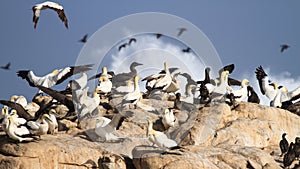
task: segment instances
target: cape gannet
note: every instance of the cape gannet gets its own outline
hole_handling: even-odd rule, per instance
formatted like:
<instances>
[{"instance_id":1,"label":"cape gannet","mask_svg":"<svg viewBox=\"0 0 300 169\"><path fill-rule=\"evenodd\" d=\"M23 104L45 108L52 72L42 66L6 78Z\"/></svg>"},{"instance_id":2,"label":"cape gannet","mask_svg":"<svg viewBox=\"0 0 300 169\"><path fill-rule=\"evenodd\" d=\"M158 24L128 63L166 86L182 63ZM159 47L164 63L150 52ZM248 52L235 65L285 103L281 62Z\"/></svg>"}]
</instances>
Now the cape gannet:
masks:
<instances>
[{"instance_id":1,"label":"cape gannet","mask_svg":"<svg viewBox=\"0 0 300 169\"><path fill-rule=\"evenodd\" d=\"M157 80L153 87L155 89L162 89L164 91L169 87L172 82L172 78L168 67L168 63L166 62L164 62L164 65L165 75L161 78Z\"/></svg>"},{"instance_id":2,"label":"cape gannet","mask_svg":"<svg viewBox=\"0 0 300 169\"><path fill-rule=\"evenodd\" d=\"M124 116L120 114L115 114L111 121L108 119L104 117L100 118L98 123L97 123L95 128L95 132L99 137L101 140L102 141L119 141L120 139L121 138L113 134L114 131L117 130L124 120L125 118Z\"/></svg>"},{"instance_id":3,"label":"cape gannet","mask_svg":"<svg viewBox=\"0 0 300 169\"><path fill-rule=\"evenodd\" d=\"M147 135L150 141L156 145L164 150L169 149L173 149L178 147L177 143L173 140L168 138L163 132L157 131L153 129L153 123L151 117L147 116L148 126L147 131Z\"/></svg>"},{"instance_id":4,"label":"cape gannet","mask_svg":"<svg viewBox=\"0 0 300 169\"><path fill-rule=\"evenodd\" d=\"M163 34L157 33L155 34L157 39L159 39L162 35Z\"/></svg>"},{"instance_id":5,"label":"cape gannet","mask_svg":"<svg viewBox=\"0 0 300 169\"><path fill-rule=\"evenodd\" d=\"M169 86L164 90L163 91L167 93L174 93L180 89L180 82L177 78L180 73L181 72L177 73L172 76L172 80Z\"/></svg>"},{"instance_id":6,"label":"cape gannet","mask_svg":"<svg viewBox=\"0 0 300 169\"><path fill-rule=\"evenodd\" d=\"M183 54L184 53L190 53L191 49L192 48L188 47L184 49L182 49Z\"/></svg>"},{"instance_id":7,"label":"cape gannet","mask_svg":"<svg viewBox=\"0 0 300 169\"><path fill-rule=\"evenodd\" d=\"M0 68L6 70L10 70L10 67L11 63L10 62L8 63L4 66L0 66Z\"/></svg>"},{"instance_id":8,"label":"cape gannet","mask_svg":"<svg viewBox=\"0 0 300 169\"><path fill-rule=\"evenodd\" d=\"M141 93L139 87L138 80L140 79L139 76L135 76L134 79L134 91L129 93L124 96L122 101L122 105L128 103L133 103L136 107L137 102L139 101L141 97Z\"/></svg>"},{"instance_id":9,"label":"cape gannet","mask_svg":"<svg viewBox=\"0 0 300 169\"><path fill-rule=\"evenodd\" d=\"M248 97L247 101L252 103L256 103L259 104L260 103L260 99L257 94L254 90L253 87L249 86L247 86L248 93Z\"/></svg>"},{"instance_id":10,"label":"cape gannet","mask_svg":"<svg viewBox=\"0 0 300 169\"><path fill-rule=\"evenodd\" d=\"M280 149L281 151L281 155L279 156L283 156L288 150L289 143L288 142L286 138L285 139L286 133L283 133L282 135L282 139L279 143Z\"/></svg>"},{"instance_id":11,"label":"cape gannet","mask_svg":"<svg viewBox=\"0 0 300 169\"><path fill-rule=\"evenodd\" d=\"M16 140L20 142L27 141L32 141L33 139L34 138L29 138L23 137L21 136L30 134L29 130L24 126L20 126L18 127L15 123L14 118L16 118L12 116L8 116L6 121L7 125L6 123L7 128L6 132L9 137L14 140Z\"/></svg>"},{"instance_id":12,"label":"cape gannet","mask_svg":"<svg viewBox=\"0 0 300 169\"><path fill-rule=\"evenodd\" d=\"M178 32L177 37L181 36L183 33L184 32L188 30L185 28L178 28Z\"/></svg>"},{"instance_id":13,"label":"cape gannet","mask_svg":"<svg viewBox=\"0 0 300 169\"><path fill-rule=\"evenodd\" d=\"M7 106L12 108L16 110L19 116L27 120L31 120L34 119L34 116L33 116L25 110L23 106L18 103L16 103L9 101L4 100L0 100L0 103ZM40 111L42 111L41 109Z\"/></svg>"},{"instance_id":14,"label":"cape gannet","mask_svg":"<svg viewBox=\"0 0 300 169\"><path fill-rule=\"evenodd\" d=\"M10 99L11 103L12 102L18 103L24 107L27 106L28 102L27 104L27 100L24 96L12 95Z\"/></svg>"},{"instance_id":15,"label":"cape gannet","mask_svg":"<svg viewBox=\"0 0 300 169\"><path fill-rule=\"evenodd\" d=\"M243 79L241 83L241 88L237 90L234 90L231 92L234 96L235 97L235 101L241 102L242 101L246 98L248 94L248 90L247 87L249 84L249 80L247 79Z\"/></svg>"},{"instance_id":16,"label":"cape gannet","mask_svg":"<svg viewBox=\"0 0 300 169\"><path fill-rule=\"evenodd\" d=\"M290 47L290 46L286 44L282 44L281 46L280 44L280 52L282 53Z\"/></svg>"},{"instance_id":17,"label":"cape gannet","mask_svg":"<svg viewBox=\"0 0 300 169\"><path fill-rule=\"evenodd\" d=\"M143 64L136 62L132 62L130 66L130 72L126 73L121 73L117 74L114 76L113 77L111 81L112 81L113 86L117 87L121 86L125 86L127 81L129 80L133 80L133 79L137 74L137 72L136 67L139 66L143 65Z\"/></svg>"},{"instance_id":18,"label":"cape gannet","mask_svg":"<svg viewBox=\"0 0 300 169\"><path fill-rule=\"evenodd\" d=\"M79 41L79 42L86 43L87 41L88 34L85 34Z\"/></svg>"},{"instance_id":19,"label":"cape gannet","mask_svg":"<svg viewBox=\"0 0 300 169\"><path fill-rule=\"evenodd\" d=\"M277 83L274 82L272 83L271 84L268 76L263 69L262 66L258 66L260 67L256 68L256 72L255 70L257 81L258 79L260 89L262 94L267 96L271 101L274 100L275 97L277 93L277 89L278 89Z\"/></svg>"},{"instance_id":20,"label":"cape gannet","mask_svg":"<svg viewBox=\"0 0 300 169\"><path fill-rule=\"evenodd\" d=\"M296 100L300 98L300 86L298 87L292 91L288 92L288 89L286 87L282 87L277 90L277 93L273 101L272 100L272 105L270 106L277 107L281 108L284 101L285 102L292 101Z\"/></svg>"},{"instance_id":21,"label":"cape gannet","mask_svg":"<svg viewBox=\"0 0 300 169\"><path fill-rule=\"evenodd\" d=\"M100 77L98 82L98 86L97 87L100 93L103 94L107 94L111 92L112 86L112 82L108 79L110 78L104 77Z\"/></svg>"},{"instance_id":22,"label":"cape gannet","mask_svg":"<svg viewBox=\"0 0 300 169\"><path fill-rule=\"evenodd\" d=\"M32 8L33 12L33 19L34 27L35 29L40 16L40 11L43 10L47 9L51 9L57 12L57 13L59 17L64 23L65 27L68 28L68 21L64 11L63 6L60 5L54 2L47 1L42 3L34 5Z\"/></svg>"},{"instance_id":23,"label":"cape gannet","mask_svg":"<svg viewBox=\"0 0 300 169\"><path fill-rule=\"evenodd\" d=\"M42 77L39 77L34 74L33 71L29 70L21 70L17 72L17 75L23 79L26 79L30 86L35 87L38 85L40 85L49 88L53 86L61 83L68 78L73 75L78 73L83 72L90 70L93 65L91 64L89 65L77 66L73 66L60 69L55 69L53 72L46 75Z\"/></svg>"},{"instance_id":24,"label":"cape gannet","mask_svg":"<svg viewBox=\"0 0 300 169\"><path fill-rule=\"evenodd\" d=\"M79 100L79 103L76 104L80 104L81 108L81 109L76 111L78 111L78 116L80 120L87 115L89 115L99 106L100 102L100 96L98 92L99 90L100 89L96 88L95 89L93 92L92 97L89 97L87 94L87 90L83 93Z\"/></svg>"},{"instance_id":25,"label":"cape gannet","mask_svg":"<svg viewBox=\"0 0 300 169\"><path fill-rule=\"evenodd\" d=\"M57 115L56 110L54 109L50 109L49 114L48 112L49 118L50 120L45 121L48 123L48 133L53 134L57 133L58 131L58 123L55 115Z\"/></svg>"},{"instance_id":26,"label":"cape gannet","mask_svg":"<svg viewBox=\"0 0 300 169\"><path fill-rule=\"evenodd\" d=\"M173 110L169 108L165 109L165 110L163 114L162 122L166 130L167 129L170 127L174 127L176 119L174 115Z\"/></svg>"},{"instance_id":27,"label":"cape gannet","mask_svg":"<svg viewBox=\"0 0 300 169\"><path fill-rule=\"evenodd\" d=\"M36 121L28 121L27 124L29 130L32 135L39 136L47 134L49 126L47 121L50 121L51 123L51 120L48 114L43 114L41 117L41 118Z\"/></svg>"},{"instance_id":28,"label":"cape gannet","mask_svg":"<svg viewBox=\"0 0 300 169\"><path fill-rule=\"evenodd\" d=\"M128 44L128 45L132 45L130 44L134 42L135 44L137 40L134 38L130 38Z\"/></svg>"}]
</instances>

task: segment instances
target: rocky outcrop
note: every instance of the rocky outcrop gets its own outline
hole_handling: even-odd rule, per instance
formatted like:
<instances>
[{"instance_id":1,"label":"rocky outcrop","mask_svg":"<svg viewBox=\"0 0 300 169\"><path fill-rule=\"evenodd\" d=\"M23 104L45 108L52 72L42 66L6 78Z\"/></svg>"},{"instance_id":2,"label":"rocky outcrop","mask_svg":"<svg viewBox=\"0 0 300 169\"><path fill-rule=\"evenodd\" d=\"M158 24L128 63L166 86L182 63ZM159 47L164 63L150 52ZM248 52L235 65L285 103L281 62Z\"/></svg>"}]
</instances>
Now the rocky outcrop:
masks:
<instances>
[{"instance_id":1,"label":"rocky outcrop","mask_svg":"<svg viewBox=\"0 0 300 169\"><path fill-rule=\"evenodd\" d=\"M67 128L69 131L62 131L55 135L44 135L41 140L24 143L16 143L2 134L0 138L0 168L96 168L136 168L141 169L152 168L156 169L163 168L255 168L268 168L272 169L281 168L282 162L282 157L279 157L280 152L278 144L281 138L282 133L286 131L289 142L294 140L295 136L300 136L300 118L296 115L285 110L249 103L241 103L235 108L230 107L226 104L213 104L209 107L205 107L191 112L180 111L176 114L184 117L175 126L170 128L165 132L168 136L176 141L182 148L174 150L169 150L165 151L153 146L146 137L146 132L147 124L144 116L151 116L158 124L163 108L172 106L172 102L152 100L145 100L144 104L150 105L157 108L156 111L149 112L140 108L123 110L128 113L132 114L125 120L120 128L114 133L121 138L119 142L99 142L95 134L92 129L84 130L73 123L63 120L60 123L63 129Z\"/></svg>"}]
</instances>

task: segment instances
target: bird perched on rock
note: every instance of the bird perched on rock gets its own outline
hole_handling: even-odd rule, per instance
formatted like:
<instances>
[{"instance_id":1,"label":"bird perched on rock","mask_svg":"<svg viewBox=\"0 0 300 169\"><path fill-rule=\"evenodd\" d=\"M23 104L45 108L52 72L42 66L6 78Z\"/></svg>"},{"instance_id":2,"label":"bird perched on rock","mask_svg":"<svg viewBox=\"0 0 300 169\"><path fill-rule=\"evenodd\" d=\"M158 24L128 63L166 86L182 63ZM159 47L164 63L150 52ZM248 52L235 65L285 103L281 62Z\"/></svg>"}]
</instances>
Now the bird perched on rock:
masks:
<instances>
[{"instance_id":1,"label":"bird perched on rock","mask_svg":"<svg viewBox=\"0 0 300 169\"><path fill-rule=\"evenodd\" d=\"M247 86L248 93L248 97L247 101L252 103L256 103L259 104L260 102L260 100L257 94L254 90L252 86Z\"/></svg>"},{"instance_id":2,"label":"bird perched on rock","mask_svg":"<svg viewBox=\"0 0 300 169\"><path fill-rule=\"evenodd\" d=\"M165 110L163 114L162 122L166 130L167 129L170 127L174 127L176 119L174 115L173 110L169 108L165 109Z\"/></svg>"},{"instance_id":3,"label":"bird perched on rock","mask_svg":"<svg viewBox=\"0 0 300 169\"><path fill-rule=\"evenodd\" d=\"M60 5L54 2L47 1L42 3L34 5L32 8L33 12L33 18L34 28L36 28L38 20L39 20L41 10L50 9L56 11L59 17L64 23L65 27L68 28L68 21L66 16L64 10L63 6Z\"/></svg>"},{"instance_id":4,"label":"bird perched on rock","mask_svg":"<svg viewBox=\"0 0 300 169\"><path fill-rule=\"evenodd\" d=\"M288 150L289 146L289 144L286 138L285 139L286 133L283 133L282 135L282 139L279 144L281 151L281 155L280 156L284 155Z\"/></svg>"},{"instance_id":5,"label":"bird perched on rock","mask_svg":"<svg viewBox=\"0 0 300 169\"><path fill-rule=\"evenodd\" d=\"M289 148L287 152L284 156L283 161L284 167L286 167L290 166L295 159L296 158L296 154L294 150L294 146L295 146L293 142L291 142L289 146Z\"/></svg>"},{"instance_id":6,"label":"bird perched on rock","mask_svg":"<svg viewBox=\"0 0 300 169\"><path fill-rule=\"evenodd\" d=\"M29 130L32 135L39 136L41 139L41 135L43 135L47 134L49 126L47 121L48 121L52 122L48 114L43 114L40 119L39 119L36 121L28 121L27 124Z\"/></svg>"}]
</instances>

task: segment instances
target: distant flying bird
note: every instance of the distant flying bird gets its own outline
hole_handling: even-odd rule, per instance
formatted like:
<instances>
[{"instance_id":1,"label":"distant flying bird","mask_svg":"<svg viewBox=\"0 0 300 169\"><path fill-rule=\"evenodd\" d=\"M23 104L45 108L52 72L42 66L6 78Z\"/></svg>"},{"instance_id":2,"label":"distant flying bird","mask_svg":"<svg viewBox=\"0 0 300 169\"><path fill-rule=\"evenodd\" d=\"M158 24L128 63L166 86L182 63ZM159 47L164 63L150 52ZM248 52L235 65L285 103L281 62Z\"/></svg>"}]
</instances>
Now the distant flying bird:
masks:
<instances>
[{"instance_id":1,"label":"distant flying bird","mask_svg":"<svg viewBox=\"0 0 300 169\"><path fill-rule=\"evenodd\" d=\"M186 31L188 30L185 28L178 28L179 32L178 31L177 37L181 36L185 30Z\"/></svg>"},{"instance_id":2,"label":"distant flying bird","mask_svg":"<svg viewBox=\"0 0 300 169\"><path fill-rule=\"evenodd\" d=\"M123 43L123 44L119 46L118 51L119 51L123 48L125 48L128 44L127 43Z\"/></svg>"},{"instance_id":3,"label":"distant flying bird","mask_svg":"<svg viewBox=\"0 0 300 169\"><path fill-rule=\"evenodd\" d=\"M11 63L10 62L8 63L4 66L1 66L0 68L6 70L10 70L10 67Z\"/></svg>"},{"instance_id":4,"label":"distant flying bird","mask_svg":"<svg viewBox=\"0 0 300 169\"><path fill-rule=\"evenodd\" d=\"M189 47L185 48L187 49L182 49L182 52L186 53L190 53L191 48Z\"/></svg>"},{"instance_id":5,"label":"distant flying bird","mask_svg":"<svg viewBox=\"0 0 300 169\"><path fill-rule=\"evenodd\" d=\"M138 41L134 38L130 38L132 39L129 39L128 45L131 45L132 42L134 42Z\"/></svg>"},{"instance_id":6,"label":"distant flying bird","mask_svg":"<svg viewBox=\"0 0 300 169\"><path fill-rule=\"evenodd\" d=\"M280 49L281 53L288 49L290 46L286 44L282 44L281 46L280 44L281 50Z\"/></svg>"},{"instance_id":7,"label":"distant flying bird","mask_svg":"<svg viewBox=\"0 0 300 169\"><path fill-rule=\"evenodd\" d=\"M88 34L86 34L82 37L83 38L79 40L79 42L86 43L87 41Z\"/></svg>"},{"instance_id":8,"label":"distant flying bird","mask_svg":"<svg viewBox=\"0 0 300 169\"><path fill-rule=\"evenodd\" d=\"M64 23L65 27L68 28L68 21L66 16L64 12L64 10L62 6L54 2L47 1L36 5L32 7L33 13L33 19L34 27L35 29L40 16L40 11L48 8L53 10L56 11L59 17Z\"/></svg>"},{"instance_id":9,"label":"distant flying bird","mask_svg":"<svg viewBox=\"0 0 300 169\"><path fill-rule=\"evenodd\" d=\"M156 34L156 38L159 39L162 35L163 34L157 33Z\"/></svg>"}]
</instances>

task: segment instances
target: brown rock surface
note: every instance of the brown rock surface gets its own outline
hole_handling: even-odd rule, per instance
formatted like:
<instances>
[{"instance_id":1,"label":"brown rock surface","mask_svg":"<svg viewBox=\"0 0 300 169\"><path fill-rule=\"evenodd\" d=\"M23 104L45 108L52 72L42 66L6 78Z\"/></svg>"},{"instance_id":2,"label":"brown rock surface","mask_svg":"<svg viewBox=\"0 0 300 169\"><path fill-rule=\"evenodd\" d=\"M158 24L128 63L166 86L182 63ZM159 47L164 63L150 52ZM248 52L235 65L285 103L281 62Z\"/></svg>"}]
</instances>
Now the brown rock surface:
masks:
<instances>
[{"instance_id":1,"label":"brown rock surface","mask_svg":"<svg viewBox=\"0 0 300 169\"><path fill-rule=\"evenodd\" d=\"M159 119L163 110L166 105L172 105L172 102L153 101L145 100L145 103L155 103L151 106L157 105L157 111L153 112L148 112L139 108L136 109L124 110L132 112L133 116L128 117L119 129L113 133L122 139L118 142L97 142L97 138L92 128L87 131L80 130L74 126L70 127L68 123L63 124L70 130L66 133L62 131L56 135L48 135L42 136L42 140L37 140L33 142L23 143L16 143L2 134L0 137L0 168L85 168L89 167L108 168L136 168L140 169L179 168L269 168L275 169L281 166L282 157L279 157L280 152L278 144L281 138L282 133L286 131L289 142L294 141L295 136L300 136L300 118L296 115L285 110L249 103L240 103L233 111L227 104L217 104L198 110L191 112L184 112L189 117L185 121L170 128L165 132L169 137L175 140L183 148L176 150L170 150L166 153L154 146L150 142L146 137L147 124L145 118L146 114L150 116L155 120Z\"/></svg>"}]
</instances>

